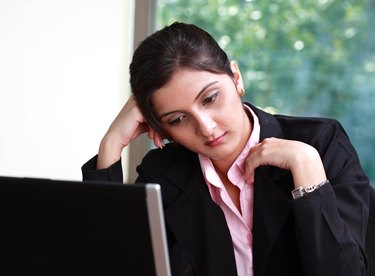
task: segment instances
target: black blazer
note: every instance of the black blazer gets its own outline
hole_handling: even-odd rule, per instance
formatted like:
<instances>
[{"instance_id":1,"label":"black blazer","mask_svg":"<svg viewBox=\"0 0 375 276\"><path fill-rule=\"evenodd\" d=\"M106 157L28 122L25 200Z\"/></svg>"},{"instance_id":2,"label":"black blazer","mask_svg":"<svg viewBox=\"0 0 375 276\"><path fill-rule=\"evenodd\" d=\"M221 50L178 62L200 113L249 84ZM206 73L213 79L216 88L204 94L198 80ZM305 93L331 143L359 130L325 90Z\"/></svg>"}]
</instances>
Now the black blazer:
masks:
<instances>
[{"instance_id":1,"label":"black blazer","mask_svg":"<svg viewBox=\"0 0 375 276\"><path fill-rule=\"evenodd\" d=\"M255 171L253 222L253 255L254 275L330 275L365 275L366 262L364 241L367 227L369 199L369 181L362 169L357 155L341 125L335 120L316 118L301 118L269 114L249 105L259 118L261 129L260 140L270 137L298 140L314 146L320 153L330 185L325 185L313 192L297 200L292 199L291 192L294 187L292 175L289 171L270 166L262 166ZM172 271L173 275L226 276L237 275L232 241L223 212L212 200L202 174L197 154L171 142L163 149L150 150L137 169L139 175L137 182L147 183L152 182L161 184ZM108 169L95 171L95 157L83 166L84 179L122 181L121 162L116 163Z\"/></svg>"}]
</instances>

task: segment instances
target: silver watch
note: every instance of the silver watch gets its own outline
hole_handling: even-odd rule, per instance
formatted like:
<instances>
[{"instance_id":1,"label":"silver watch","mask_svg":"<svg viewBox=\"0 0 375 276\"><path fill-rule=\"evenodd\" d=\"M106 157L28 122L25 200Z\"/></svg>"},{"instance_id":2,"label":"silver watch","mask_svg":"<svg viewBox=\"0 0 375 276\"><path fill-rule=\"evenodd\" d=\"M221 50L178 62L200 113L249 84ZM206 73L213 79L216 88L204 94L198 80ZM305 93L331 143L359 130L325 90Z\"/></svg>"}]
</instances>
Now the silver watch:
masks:
<instances>
[{"instance_id":1,"label":"silver watch","mask_svg":"<svg viewBox=\"0 0 375 276\"><path fill-rule=\"evenodd\" d=\"M293 198L293 199L297 199L303 196L308 193L310 193L324 185L330 182L328 181L330 180L326 180L316 185L309 186L304 188L305 187L300 186L291 191Z\"/></svg>"}]
</instances>

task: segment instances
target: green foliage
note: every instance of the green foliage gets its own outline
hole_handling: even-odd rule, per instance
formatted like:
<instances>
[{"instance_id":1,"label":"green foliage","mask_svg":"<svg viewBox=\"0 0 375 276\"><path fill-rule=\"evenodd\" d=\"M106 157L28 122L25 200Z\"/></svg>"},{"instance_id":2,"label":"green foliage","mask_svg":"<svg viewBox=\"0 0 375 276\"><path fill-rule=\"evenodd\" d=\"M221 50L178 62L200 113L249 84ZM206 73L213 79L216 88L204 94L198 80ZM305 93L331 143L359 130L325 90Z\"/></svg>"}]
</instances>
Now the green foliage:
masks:
<instances>
[{"instance_id":1,"label":"green foliage","mask_svg":"<svg viewBox=\"0 0 375 276\"><path fill-rule=\"evenodd\" d=\"M180 21L197 24L212 34L231 59L236 60L240 67L245 83L247 100L262 108L272 109L276 112L297 115L333 117L339 120L344 125L360 155L363 166L371 179L375 181L375 123L375 102L374 98L375 82L375 8L369 0L286 0L261 1L211 0L207 1L195 0L158 0L158 28L176 21Z\"/></svg>"}]
</instances>

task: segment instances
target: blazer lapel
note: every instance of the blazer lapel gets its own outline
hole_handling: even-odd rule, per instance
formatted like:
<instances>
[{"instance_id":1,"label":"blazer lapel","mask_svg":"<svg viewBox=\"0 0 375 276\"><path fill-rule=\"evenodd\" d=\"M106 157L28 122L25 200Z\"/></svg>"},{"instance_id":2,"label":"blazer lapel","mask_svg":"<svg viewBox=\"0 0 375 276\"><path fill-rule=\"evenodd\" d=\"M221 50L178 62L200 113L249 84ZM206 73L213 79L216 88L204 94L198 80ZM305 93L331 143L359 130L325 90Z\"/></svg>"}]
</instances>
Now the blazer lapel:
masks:
<instances>
[{"instance_id":1,"label":"blazer lapel","mask_svg":"<svg viewBox=\"0 0 375 276\"><path fill-rule=\"evenodd\" d=\"M290 211L289 197L284 193L282 188L278 186L277 181L271 175L275 173L273 167L262 167L257 170L255 175L254 190L253 228L253 255L254 275L263 275L265 269L274 244L278 237L284 225ZM288 174L285 171L284 176L288 178Z\"/></svg>"},{"instance_id":2,"label":"blazer lapel","mask_svg":"<svg viewBox=\"0 0 375 276\"><path fill-rule=\"evenodd\" d=\"M206 184L202 174L197 155L189 152L185 159L175 160L164 174L171 184L176 186L180 191L174 202L166 208L165 213L166 222L176 239L183 248L192 265L195 275L236 275L236 268L232 242L229 230L226 223L224 215L220 208L212 201Z\"/></svg>"},{"instance_id":3,"label":"blazer lapel","mask_svg":"<svg viewBox=\"0 0 375 276\"><path fill-rule=\"evenodd\" d=\"M254 275L263 275L274 244L278 237L285 223L290 212L290 202L291 198L290 193L293 187L291 186L292 180L291 172L270 166L263 166L256 169L255 173L254 192L253 227L253 253ZM251 107L258 117L261 127L260 142L268 137L274 137L283 138L282 130L278 122L275 117L252 106Z\"/></svg>"}]
</instances>

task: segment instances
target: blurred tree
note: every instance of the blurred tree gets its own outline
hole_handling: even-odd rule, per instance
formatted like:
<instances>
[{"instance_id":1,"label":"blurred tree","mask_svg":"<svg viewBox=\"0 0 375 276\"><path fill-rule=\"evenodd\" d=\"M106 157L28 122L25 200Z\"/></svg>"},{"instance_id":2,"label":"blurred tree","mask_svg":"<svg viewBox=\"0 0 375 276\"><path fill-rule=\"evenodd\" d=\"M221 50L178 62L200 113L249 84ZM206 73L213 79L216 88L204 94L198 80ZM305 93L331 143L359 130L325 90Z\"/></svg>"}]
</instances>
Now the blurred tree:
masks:
<instances>
[{"instance_id":1,"label":"blurred tree","mask_svg":"<svg viewBox=\"0 0 375 276\"><path fill-rule=\"evenodd\" d=\"M360 155L362 164L371 179L375 181L375 109L374 105L375 81L375 22L374 18L375 8L371 0L283 0L263 1L249 0L245 1L233 0L158 0L157 21L158 28L176 21L180 21L197 24L213 35L230 58L237 61L242 72L247 93L245 99L264 109L286 114L333 117L337 119L344 125Z\"/></svg>"}]
</instances>

